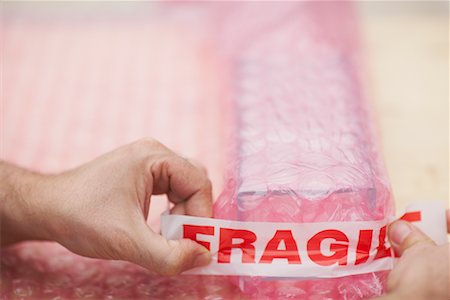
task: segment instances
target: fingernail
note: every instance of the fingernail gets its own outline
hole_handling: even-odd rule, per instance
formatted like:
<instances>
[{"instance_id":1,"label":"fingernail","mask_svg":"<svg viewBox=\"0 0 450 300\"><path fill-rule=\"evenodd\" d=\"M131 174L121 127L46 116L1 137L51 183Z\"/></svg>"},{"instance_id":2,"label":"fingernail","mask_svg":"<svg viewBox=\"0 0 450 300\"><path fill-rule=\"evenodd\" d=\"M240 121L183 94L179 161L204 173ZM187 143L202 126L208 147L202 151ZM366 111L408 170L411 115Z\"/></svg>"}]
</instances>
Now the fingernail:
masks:
<instances>
[{"instance_id":1,"label":"fingernail","mask_svg":"<svg viewBox=\"0 0 450 300\"><path fill-rule=\"evenodd\" d=\"M389 231L390 237L392 243L398 246L400 246L406 238L412 231L412 227L411 226L408 222L404 221L397 221L390 225Z\"/></svg>"},{"instance_id":2,"label":"fingernail","mask_svg":"<svg viewBox=\"0 0 450 300\"><path fill-rule=\"evenodd\" d=\"M207 251L205 251L195 257L194 262L194 266L192 267L197 267L204 266L210 263L211 259L211 256L209 252Z\"/></svg>"}]
</instances>

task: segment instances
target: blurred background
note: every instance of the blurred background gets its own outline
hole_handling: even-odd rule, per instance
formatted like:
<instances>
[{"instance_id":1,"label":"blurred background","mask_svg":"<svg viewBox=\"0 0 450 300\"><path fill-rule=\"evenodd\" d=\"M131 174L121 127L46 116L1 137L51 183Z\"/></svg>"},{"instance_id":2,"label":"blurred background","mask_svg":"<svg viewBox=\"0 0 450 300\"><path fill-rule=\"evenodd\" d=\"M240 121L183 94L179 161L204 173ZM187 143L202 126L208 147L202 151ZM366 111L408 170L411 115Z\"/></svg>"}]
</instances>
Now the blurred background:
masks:
<instances>
[{"instance_id":1,"label":"blurred background","mask_svg":"<svg viewBox=\"0 0 450 300\"><path fill-rule=\"evenodd\" d=\"M215 71L224 66L214 52L213 41L204 37L209 33L199 20L207 11L187 9L187 4L178 3L181 9L170 9L157 3L46 2L2 2L1 58L2 62L2 89L1 158L43 171L54 172L76 166L111 149L144 136L152 136L187 156L200 159L209 167L217 193L221 189L224 161L221 106L217 105L224 96L225 76ZM384 2L377 1L356 3L365 66L364 81L366 92L374 104L386 163L399 209L412 200L448 199L449 181L448 162L449 62L448 2L442 1L416 1ZM199 110L203 111L204 123L210 124L206 129L196 117ZM184 101L178 101L182 92Z\"/></svg>"},{"instance_id":2,"label":"blurred background","mask_svg":"<svg viewBox=\"0 0 450 300\"><path fill-rule=\"evenodd\" d=\"M379 2L362 2L358 6L362 28L362 34L365 45L367 69L368 75L366 80L369 97L373 100L380 129L383 152L398 209L414 201L423 201L435 199L446 201L448 207L449 177L449 33L448 3L444 1L409 1Z\"/></svg>"}]
</instances>

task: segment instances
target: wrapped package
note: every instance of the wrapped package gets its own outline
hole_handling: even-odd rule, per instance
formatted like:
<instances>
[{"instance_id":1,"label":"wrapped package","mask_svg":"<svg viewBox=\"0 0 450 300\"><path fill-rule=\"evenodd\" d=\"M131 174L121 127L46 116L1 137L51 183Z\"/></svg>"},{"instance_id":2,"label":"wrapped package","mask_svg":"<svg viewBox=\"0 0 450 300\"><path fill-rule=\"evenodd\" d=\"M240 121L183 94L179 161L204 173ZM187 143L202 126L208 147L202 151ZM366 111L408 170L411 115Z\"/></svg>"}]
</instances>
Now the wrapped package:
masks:
<instances>
[{"instance_id":1,"label":"wrapped package","mask_svg":"<svg viewBox=\"0 0 450 300\"><path fill-rule=\"evenodd\" d=\"M269 16L256 27L264 32L249 37L244 45L234 52L233 79L235 84L232 100L235 106L234 115L234 137L232 155L225 189L215 206L215 218L236 220L302 223L349 221L369 221L382 220L394 214L390 189L373 129L373 121L360 83L358 55L357 25L350 5L341 3L307 3L291 5L273 18L276 11L270 5L258 7L261 16ZM317 299L352 299L379 295L383 292L386 272L372 273L331 279L309 280L278 279L255 277L240 277L239 284L244 291L256 299L282 299L295 297ZM246 30L247 19L257 8L250 6L233 19L234 27L242 26Z\"/></svg>"}]
</instances>

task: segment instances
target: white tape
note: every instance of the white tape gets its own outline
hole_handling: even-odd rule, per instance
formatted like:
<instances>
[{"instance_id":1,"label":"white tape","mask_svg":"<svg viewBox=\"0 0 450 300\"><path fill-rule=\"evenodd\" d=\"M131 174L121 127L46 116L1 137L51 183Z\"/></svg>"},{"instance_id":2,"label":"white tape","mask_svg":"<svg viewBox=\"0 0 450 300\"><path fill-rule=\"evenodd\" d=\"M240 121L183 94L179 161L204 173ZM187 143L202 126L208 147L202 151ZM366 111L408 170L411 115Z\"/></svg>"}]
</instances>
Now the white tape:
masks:
<instances>
[{"instance_id":1,"label":"white tape","mask_svg":"<svg viewBox=\"0 0 450 300\"><path fill-rule=\"evenodd\" d=\"M445 208L443 202L439 201L428 201L430 202L414 203L406 207L406 212L417 211L421 211L422 218L420 222L414 222L413 224L435 241L439 245L443 245L448 242L447 235L447 230L446 213Z\"/></svg>"},{"instance_id":2,"label":"white tape","mask_svg":"<svg viewBox=\"0 0 450 300\"><path fill-rule=\"evenodd\" d=\"M257 222L235 221L176 215L163 215L161 219L162 235L168 239L189 238L195 240L209 249L212 255L212 262L207 266L190 270L188 274L233 275L265 276L276 277L306 277L329 278L392 269L394 261L393 253L386 238L386 226L389 220L360 222L291 223ZM446 242L445 215L444 207L435 204L409 206L403 218L412 222L439 243Z\"/></svg>"}]
</instances>

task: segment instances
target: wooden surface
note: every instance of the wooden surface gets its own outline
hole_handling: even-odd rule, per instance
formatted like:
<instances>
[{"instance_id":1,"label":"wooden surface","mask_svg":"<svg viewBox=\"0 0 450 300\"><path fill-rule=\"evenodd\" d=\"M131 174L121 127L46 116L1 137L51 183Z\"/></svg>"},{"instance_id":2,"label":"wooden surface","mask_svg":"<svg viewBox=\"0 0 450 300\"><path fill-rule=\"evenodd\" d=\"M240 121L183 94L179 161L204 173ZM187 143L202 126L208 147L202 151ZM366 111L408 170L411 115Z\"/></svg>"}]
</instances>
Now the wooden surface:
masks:
<instances>
[{"instance_id":1,"label":"wooden surface","mask_svg":"<svg viewBox=\"0 0 450 300\"><path fill-rule=\"evenodd\" d=\"M419 3L367 2L359 5L368 64L369 94L375 104L385 160L391 181L398 212L407 204L416 201L443 200L448 207L449 199L449 45L448 2Z\"/></svg>"}]
</instances>

